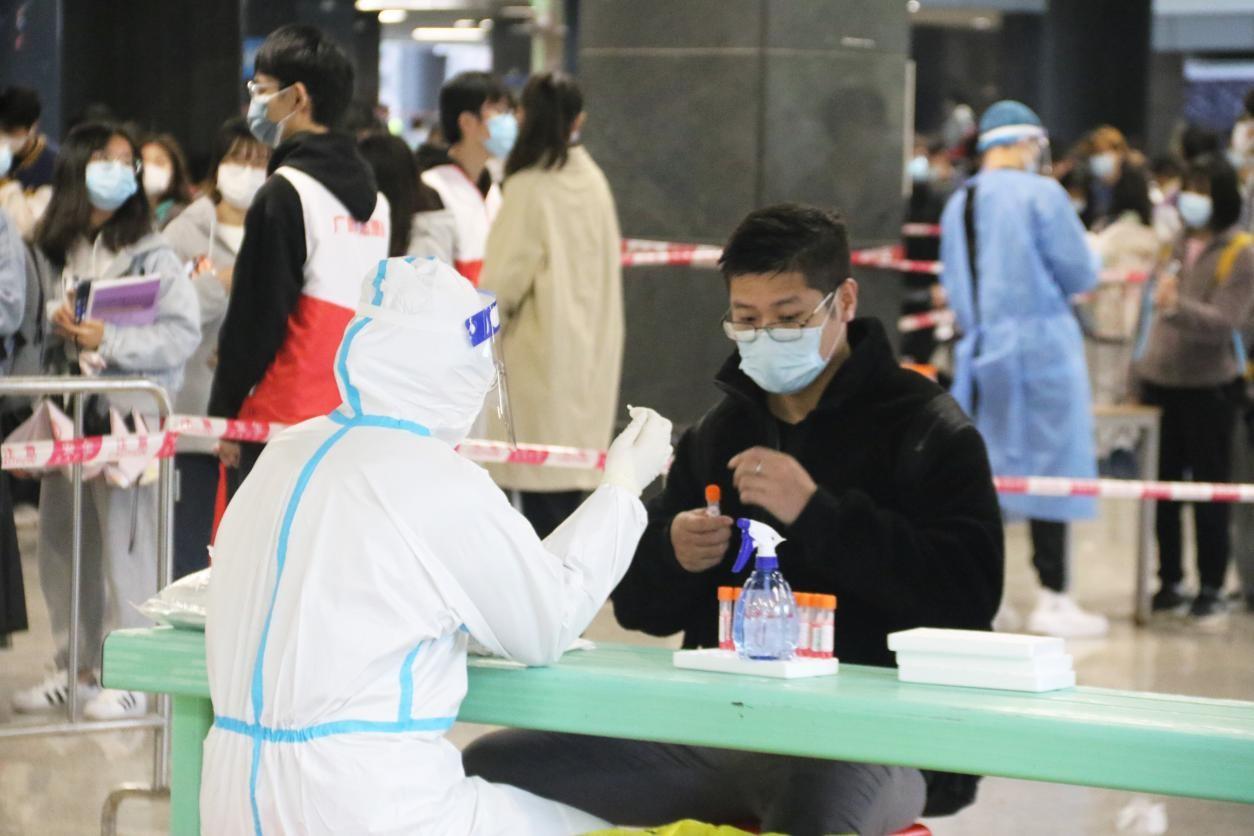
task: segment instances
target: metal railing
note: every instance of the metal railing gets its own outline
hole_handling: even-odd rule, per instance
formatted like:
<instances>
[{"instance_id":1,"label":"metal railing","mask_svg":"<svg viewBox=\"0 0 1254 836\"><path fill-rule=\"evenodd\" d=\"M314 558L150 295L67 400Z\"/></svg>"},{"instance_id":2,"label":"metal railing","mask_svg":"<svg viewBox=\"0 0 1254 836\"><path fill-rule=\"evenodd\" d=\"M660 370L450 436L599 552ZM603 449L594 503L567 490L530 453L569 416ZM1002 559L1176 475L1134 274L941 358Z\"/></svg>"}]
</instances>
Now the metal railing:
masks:
<instances>
[{"instance_id":1,"label":"metal railing","mask_svg":"<svg viewBox=\"0 0 1254 836\"><path fill-rule=\"evenodd\" d=\"M101 816L101 831L104 836L115 834L117 809L126 797L166 797L169 791L170 715L168 695L157 696L155 715L123 720L95 721L80 719L78 709L80 608L83 540L83 464L77 463L71 466L72 501L71 580L67 675L68 689L65 721L32 725L20 724L0 726L0 740L37 736L109 732L134 729L154 730L153 777L151 788L129 783L115 788L106 799ZM41 397L60 395L73 397L74 438L83 438L84 403L87 396L126 393L147 394L153 399L163 424L172 411L169 396L161 386L142 378L0 377L0 396ZM158 590L170 583L173 564L174 470L172 458L163 458L159 464L158 489Z\"/></svg>"}]
</instances>

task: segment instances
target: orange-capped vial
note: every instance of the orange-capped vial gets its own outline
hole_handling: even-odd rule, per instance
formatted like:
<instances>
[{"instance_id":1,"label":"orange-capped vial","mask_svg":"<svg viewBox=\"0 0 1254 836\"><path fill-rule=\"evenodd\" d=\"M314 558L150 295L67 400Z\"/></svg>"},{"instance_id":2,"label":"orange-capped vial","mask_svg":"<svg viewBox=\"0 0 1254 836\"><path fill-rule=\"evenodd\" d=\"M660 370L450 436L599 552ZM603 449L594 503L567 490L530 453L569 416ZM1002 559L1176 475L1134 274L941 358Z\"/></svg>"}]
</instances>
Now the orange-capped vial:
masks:
<instances>
[{"instance_id":1,"label":"orange-capped vial","mask_svg":"<svg viewBox=\"0 0 1254 836\"><path fill-rule=\"evenodd\" d=\"M797 613L798 635L795 654L799 657L806 658L811 655L810 647L813 605L813 595L806 593L798 593L796 597L797 601Z\"/></svg>"},{"instance_id":2,"label":"orange-capped vial","mask_svg":"<svg viewBox=\"0 0 1254 836\"><path fill-rule=\"evenodd\" d=\"M717 484L708 484L705 489L706 512L708 516L717 517L721 515L720 503L721 499L721 490Z\"/></svg>"},{"instance_id":3,"label":"orange-capped vial","mask_svg":"<svg viewBox=\"0 0 1254 836\"><path fill-rule=\"evenodd\" d=\"M718 600L718 638L719 648L723 650L734 650L733 633L732 628L734 613L734 603L736 599L738 590L732 587L719 587L717 592Z\"/></svg>"},{"instance_id":4,"label":"orange-capped vial","mask_svg":"<svg viewBox=\"0 0 1254 836\"><path fill-rule=\"evenodd\" d=\"M834 654L834 618L838 603L836 595L818 595L817 610L818 648L822 658L832 658Z\"/></svg>"}]
</instances>

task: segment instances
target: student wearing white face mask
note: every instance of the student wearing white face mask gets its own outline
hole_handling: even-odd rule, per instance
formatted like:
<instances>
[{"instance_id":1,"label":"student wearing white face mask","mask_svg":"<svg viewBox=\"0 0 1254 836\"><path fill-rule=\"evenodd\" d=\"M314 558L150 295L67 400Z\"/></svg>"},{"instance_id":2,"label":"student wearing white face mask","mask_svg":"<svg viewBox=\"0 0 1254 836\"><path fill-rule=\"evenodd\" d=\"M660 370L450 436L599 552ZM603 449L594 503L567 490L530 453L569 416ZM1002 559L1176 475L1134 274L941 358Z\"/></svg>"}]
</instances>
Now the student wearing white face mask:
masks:
<instances>
[{"instance_id":1,"label":"student wearing white face mask","mask_svg":"<svg viewBox=\"0 0 1254 836\"><path fill-rule=\"evenodd\" d=\"M1176 243L1171 264L1149 290L1135 369L1141 384L1142 401L1162 408L1159 477L1164 480L1231 482L1236 419L1243 397L1244 347L1239 331L1248 325L1254 306L1254 237L1239 229L1240 199L1236 173L1220 154L1207 154L1193 160L1184 176L1178 206L1185 230ZM1199 588L1192 600L1184 594L1181 503L1159 501L1156 512L1160 587L1153 600L1153 610L1160 614L1188 612L1189 622L1202 629L1223 627L1228 611L1223 591L1230 555L1229 506L1223 503L1194 504Z\"/></svg>"},{"instance_id":2,"label":"student wearing white face mask","mask_svg":"<svg viewBox=\"0 0 1254 836\"><path fill-rule=\"evenodd\" d=\"M217 354L218 339L226 313L236 257L244 238L244 217L256 193L265 181L270 149L254 137L242 117L232 117L220 127L215 140L204 193L162 231L180 259L188 264L199 301L201 341L187 365L184 385L174 404L179 414L206 415ZM218 463L212 440L181 438L176 462L181 485L176 509L175 576L179 577L207 566L207 547L211 539L215 491L218 480Z\"/></svg>"},{"instance_id":3,"label":"student wearing white face mask","mask_svg":"<svg viewBox=\"0 0 1254 836\"><path fill-rule=\"evenodd\" d=\"M158 228L164 228L188 206L192 199L192 191L186 158L177 140L171 134L159 134L146 138L141 150L143 159L142 186L153 209L154 219Z\"/></svg>"},{"instance_id":4,"label":"student wearing white face mask","mask_svg":"<svg viewBox=\"0 0 1254 836\"><path fill-rule=\"evenodd\" d=\"M56 160L53 197L37 228L28 256L38 276L48 318L39 348L43 374L70 376L87 367L104 376L142 377L175 395L181 386L184 366L199 340L197 300L172 249L152 228L150 209L142 187L139 146L123 128L100 123L84 123L69 133ZM143 693L98 689L96 678L104 633L113 628L144 626L145 618L134 608L156 592L158 503L156 484L114 487L103 478L94 478L84 488L78 675L85 716L94 719L116 719L144 714L147 702ZM38 557L40 580L58 648L55 672L41 683L13 694L13 708L26 714L61 709L67 699L69 657L68 634L71 570L72 491L70 481L58 472L41 480ZM79 317L71 291L82 281L138 276L159 278L155 320L148 324L105 323L85 314ZM135 393L117 393L87 401L89 435L107 431L106 404L127 416L134 409L144 410L155 427L151 398Z\"/></svg>"}]
</instances>

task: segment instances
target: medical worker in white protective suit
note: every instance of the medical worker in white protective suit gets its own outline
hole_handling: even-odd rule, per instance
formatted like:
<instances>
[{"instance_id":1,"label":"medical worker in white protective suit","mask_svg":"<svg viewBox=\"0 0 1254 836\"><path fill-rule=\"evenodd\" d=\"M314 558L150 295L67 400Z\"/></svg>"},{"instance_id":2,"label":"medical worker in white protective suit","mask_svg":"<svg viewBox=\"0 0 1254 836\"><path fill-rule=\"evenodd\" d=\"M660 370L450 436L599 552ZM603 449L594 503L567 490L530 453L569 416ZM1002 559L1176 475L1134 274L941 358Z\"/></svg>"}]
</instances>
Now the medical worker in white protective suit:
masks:
<instances>
[{"instance_id":1,"label":"medical worker in white protective suit","mask_svg":"<svg viewBox=\"0 0 1254 836\"><path fill-rule=\"evenodd\" d=\"M389 259L364 284L361 304L338 350L336 372L344 403L335 413L292 427L270 443L229 507L217 536L206 634L209 681L216 720L206 743L201 799L202 831L207 834L562 834L597 829L606 823L573 809L510 787L465 777L459 753L445 738L467 690L466 652L471 635L494 652L530 665L552 664L589 623L626 570L647 522L639 494L662 470L670 455L671 424L650 410L635 409L630 427L611 445L603 485L543 543L481 467L455 453L494 383L491 297L478 292L452 268L432 260Z\"/></svg>"}]
</instances>

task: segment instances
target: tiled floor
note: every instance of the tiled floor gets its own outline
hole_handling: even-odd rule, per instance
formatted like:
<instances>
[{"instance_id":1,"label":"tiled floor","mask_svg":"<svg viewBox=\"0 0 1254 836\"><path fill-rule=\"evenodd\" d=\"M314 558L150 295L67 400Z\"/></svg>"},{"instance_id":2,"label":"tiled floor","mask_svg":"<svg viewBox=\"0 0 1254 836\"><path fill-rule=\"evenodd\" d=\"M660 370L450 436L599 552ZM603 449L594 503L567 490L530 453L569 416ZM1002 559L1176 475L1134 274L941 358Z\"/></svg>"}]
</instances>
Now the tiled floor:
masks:
<instances>
[{"instance_id":1,"label":"tiled floor","mask_svg":"<svg viewBox=\"0 0 1254 836\"><path fill-rule=\"evenodd\" d=\"M1110 614L1114 626L1108 640L1072 644L1082 684L1254 700L1254 616L1235 615L1226 633L1205 636L1167 625L1138 630L1131 624L1132 548L1135 532L1131 505L1112 503L1104 507L1103 521L1079 527L1074 565L1076 594L1085 605ZM147 732L130 732L88 736L0 741L0 836L80 836L97 830L101 804L111 787L123 782L143 782L150 776L151 748ZM1135 799L1128 793L1000 779L985 779L977 804L957 816L929 822L937 836L1136 833L1149 831L1118 831L1119 813ZM51 647L33 562L27 561L27 582L33 621L32 631L17 637L13 649L0 652L0 723L9 722L8 693L40 677ZM1254 834L1254 806L1155 797L1149 802L1164 804L1171 834ZM1034 599L1033 577L1028 566L1025 531L1011 527L1007 597L1023 613ZM165 833L166 804L135 800L123 804L119 832L126 835ZM605 612L588 633L594 640L657 642L619 629ZM483 732L482 728L463 726L454 729L453 738L460 746ZM23 549L33 554L33 529L22 530Z\"/></svg>"}]
</instances>

